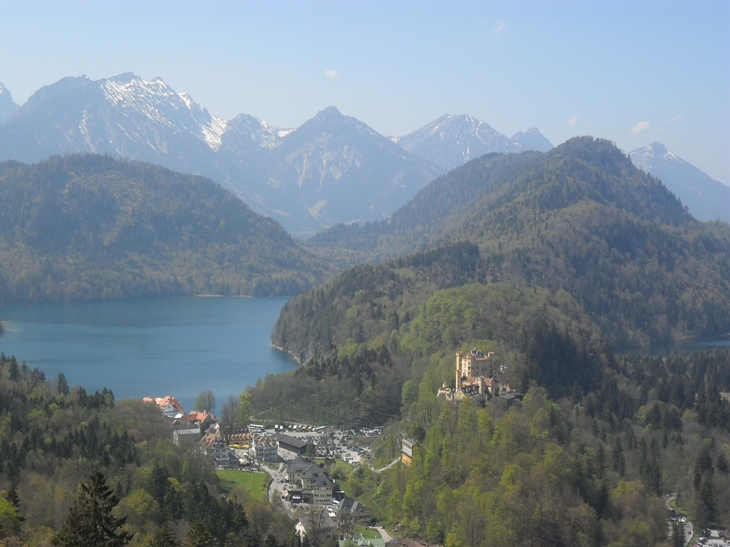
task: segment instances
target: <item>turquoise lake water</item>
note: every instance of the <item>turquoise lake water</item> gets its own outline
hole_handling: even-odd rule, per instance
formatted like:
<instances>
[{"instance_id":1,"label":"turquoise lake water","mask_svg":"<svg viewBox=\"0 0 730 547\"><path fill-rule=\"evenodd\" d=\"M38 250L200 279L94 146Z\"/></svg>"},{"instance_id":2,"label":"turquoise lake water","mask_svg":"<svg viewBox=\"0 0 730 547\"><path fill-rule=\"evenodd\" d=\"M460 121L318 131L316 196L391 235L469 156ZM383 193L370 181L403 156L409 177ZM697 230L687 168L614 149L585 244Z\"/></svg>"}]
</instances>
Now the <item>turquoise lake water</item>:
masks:
<instances>
[{"instance_id":1,"label":"turquoise lake water","mask_svg":"<svg viewBox=\"0 0 730 547\"><path fill-rule=\"evenodd\" d=\"M219 411L228 395L237 395L268 373L274 374L294 370L297 363L270 345L270 332L287 298L175 297L72 304L49 304L1 307L0 313L5 331L0 337L0 351L43 370L49 380L62 371L71 385L83 385L89 392L106 387L112 389L117 399L175 395L189 411L196 394L210 388L216 396ZM633 350L637 352L665 355L672 351L708 350L717 345L730 345L730 335Z\"/></svg>"},{"instance_id":2,"label":"turquoise lake water","mask_svg":"<svg viewBox=\"0 0 730 547\"><path fill-rule=\"evenodd\" d=\"M667 356L671 353L686 353L696 351L710 351L718 346L726 347L730 347L730 334L705 338L700 338L684 340L665 344L659 344L642 348L633 348L620 353L631 353L635 354L659 356L663 357Z\"/></svg>"},{"instance_id":3,"label":"turquoise lake water","mask_svg":"<svg viewBox=\"0 0 730 547\"><path fill-rule=\"evenodd\" d=\"M39 367L49 380L63 371L70 385L83 385L89 392L106 386L113 391L117 399L175 395L189 411L196 394L210 388L216 396L219 411L228 395L236 395L265 375L294 370L297 363L270 345L270 332L287 298L174 297L72 304L49 304L1 307L0 313L5 331L0 337L0 352L15 356L32 368Z\"/></svg>"}]
</instances>

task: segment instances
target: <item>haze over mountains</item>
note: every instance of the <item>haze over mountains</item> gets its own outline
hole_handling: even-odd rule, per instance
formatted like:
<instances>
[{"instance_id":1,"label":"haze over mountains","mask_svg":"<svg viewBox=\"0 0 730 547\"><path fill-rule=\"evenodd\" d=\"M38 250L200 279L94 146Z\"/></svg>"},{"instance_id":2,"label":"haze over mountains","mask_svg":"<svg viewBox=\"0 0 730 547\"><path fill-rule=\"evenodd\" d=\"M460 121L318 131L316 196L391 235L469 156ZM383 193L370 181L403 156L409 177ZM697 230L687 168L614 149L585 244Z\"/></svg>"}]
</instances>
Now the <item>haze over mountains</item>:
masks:
<instances>
[{"instance_id":1,"label":"haze over mountains","mask_svg":"<svg viewBox=\"0 0 730 547\"><path fill-rule=\"evenodd\" d=\"M492 128L489 124L481 122L475 118L467 115L446 115L403 137L396 137L392 139L405 149L435 164L451 169L489 152L514 153L530 150L547 151L554 146L535 128L518 133L510 139Z\"/></svg>"},{"instance_id":2,"label":"haze over mountains","mask_svg":"<svg viewBox=\"0 0 730 547\"><path fill-rule=\"evenodd\" d=\"M335 107L327 108L298 128L278 128L246 113L227 121L208 112L185 93L177 93L159 77L149 81L130 73L94 81L85 76L65 78L36 92L19 108L4 87L0 91L0 158L34 163L52 155L82 152L102 153L154 163L176 170L204 175L232 190L256 210L277 219L290 233L307 237L322 228L342 222L363 222L382 219L408 200L437 175L462 162L488 151L512 152L551 145L545 140L532 141L523 136L536 134L534 129L510 139L469 116L448 116L448 132L440 139L448 155L433 153L439 142L413 144L430 125L401 139L413 149L397 145L357 119L342 115Z\"/></svg>"},{"instance_id":3,"label":"haze over mountains","mask_svg":"<svg viewBox=\"0 0 730 547\"><path fill-rule=\"evenodd\" d=\"M331 264L307 251L275 221L258 214L229 191L203 177L178 173L155 165L88 154L52 158L30 166L11 161L0 162L0 216L4 224L0 236L0 304L57 301L75 301L180 294L216 294L253 296L292 295L319 283L334 273Z\"/></svg>"},{"instance_id":4,"label":"haze over mountains","mask_svg":"<svg viewBox=\"0 0 730 547\"><path fill-rule=\"evenodd\" d=\"M5 122L13 116L17 110L18 107L12 99L11 93L5 88L4 84L0 83L0 124Z\"/></svg>"},{"instance_id":5,"label":"haze over mountains","mask_svg":"<svg viewBox=\"0 0 730 547\"><path fill-rule=\"evenodd\" d=\"M257 211L276 219L291 233L302 238L339 223L361 223L384 219L441 173L489 152L516 153L532 150L546 152L554 146L535 127L508 137L469 115L446 115L402 137L385 138L361 121L341 114L334 106L325 109L297 128L278 128L246 113L227 121L212 114L184 93L177 93L159 77L149 81L128 73L95 81L85 76L65 78L36 92L21 107L13 102L10 92L0 84L0 158L34 163L55 154L93 152L154 163L176 170L206 176L231 190ZM728 189L671 153L652 153L652 146L632 152L632 158L647 171L662 179L699 219L729 219Z\"/></svg>"},{"instance_id":6,"label":"haze over mountains","mask_svg":"<svg viewBox=\"0 0 730 547\"><path fill-rule=\"evenodd\" d=\"M723 224L705 224L693 218L665 186L634 166L624 153L606 140L584 137L571 139L546 153L533 152L514 155L488 154L453 170L433 181L387 220L362 226L337 226L310 239L309 245L369 252L381 258L404 257L378 266L355 267L326 285L323 296L308 293L291 301L291 309L308 310L300 304L308 299L316 313L292 329L282 329L293 353L298 354L314 339L321 348L344 343L350 335L344 315L349 303L377 302L380 294L403 304L398 313L413 315L430 291L472 283L510 282L515 285L567 291L585 309L607 338L618 346L640 345L727 331L730 326L727 311L730 301L730 227ZM381 335L386 338L391 329L383 322ZM281 324L297 321L283 313ZM378 318L387 318L390 311L378 311ZM338 325L329 330L320 325Z\"/></svg>"},{"instance_id":7,"label":"haze over mountains","mask_svg":"<svg viewBox=\"0 0 730 547\"><path fill-rule=\"evenodd\" d=\"M634 150L630 154L633 163L645 171L660 179L668 189L678 196L696 218L703 221L720 220L730 224L730 188L709 176L705 173L668 150L661 142L655 142L645 147Z\"/></svg>"}]
</instances>

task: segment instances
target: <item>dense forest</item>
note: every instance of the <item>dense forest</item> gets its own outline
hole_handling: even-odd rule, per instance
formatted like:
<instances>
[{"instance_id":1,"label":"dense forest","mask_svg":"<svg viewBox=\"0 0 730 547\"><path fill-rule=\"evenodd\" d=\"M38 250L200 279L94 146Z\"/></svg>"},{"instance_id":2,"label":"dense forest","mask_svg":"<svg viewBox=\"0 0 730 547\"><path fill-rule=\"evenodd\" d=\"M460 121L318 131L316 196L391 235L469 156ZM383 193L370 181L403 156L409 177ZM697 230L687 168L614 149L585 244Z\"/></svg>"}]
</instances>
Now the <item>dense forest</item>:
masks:
<instances>
[{"instance_id":1,"label":"dense forest","mask_svg":"<svg viewBox=\"0 0 730 547\"><path fill-rule=\"evenodd\" d=\"M400 533L451 547L520 545L623 546L669 544L665 494L676 492L676 504L697 526L730 525L730 402L730 353L727 349L665 358L616 353L630 346L729 332L730 321L730 229L726 224L696 222L659 181L636 169L624 154L606 141L576 138L546 154L486 155L433 182L388 221L362 226L336 227L315 237L309 244L335 253L339 247L389 260L355 267L287 302L274 329L273 343L291 352L302 363L296 374L266 378L250 391L255 412L261 416L346 424L392 423L376 445L374 467L384 466L399 455L403 436L416 442L412 466L397 465L381 473L364 467L347 479L347 488ZM481 408L470 400L455 403L436 396L440 386L454 387L454 354L475 347L492 352L505 377L499 379L525 394L523 401L510 403L497 396Z\"/></svg>"},{"instance_id":2,"label":"dense forest","mask_svg":"<svg viewBox=\"0 0 730 547\"><path fill-rule=\"evenodd\" d=\"M0 171L0 214L7 228L0 243L0 301L33 301L197 292L232 294L278 294L312 288L334 268L320 256L341 256L340 264L374 256L386 262L356 266L287 302L273 331L272 341L301 361L296 373L266 377L248 391L251 410L257 420L389 426L373 448L373 463L336 478L349 495L357 497L394 533L452 547L553 546L625 547L677 543L668 533L666 493L677 493L673 503L698 526L730 526L730 349L661 357L616 352L626 347L730 331L730 229L726 224L696 222L659 181L634 168L628 158L607 141L579 137L545 154L486 155L439 178L386 223L334 228L310 241L311 253L303 250L271 222L264 231L242 203L203 179L97 156L58 158L33 166L5 163ZM173 537L188 538L186 545L295 546L288 518L238 492L224 499L205 460L174 448L156 406L116 400L109 389L92 394L0 355L0 540L7 545L73 545L69 519L91 493L116 501L110 522L137 545L163 545ZM437 397L439 387L455 387L454 353L475 348L492 354L502 382L521 394L512 400L494 397L483 405ZM375 471L398 458L404 436L415 442L413 463Z\"/></svg>"},{"instance_id":3,"label":"dense forest","mask_svg":"<svg viewBox=\"0 0 730 547\"><path fill-rule=\"evenodd\" d=\"M615 354L569 294L502 284L472 284L435 292L410 320L408 332L378 349L345 350L325 358L314 358L293 375L269 377L251 391L254 407L290 420L338 420L362 423L388 415L391 425L374 446L372 464L341 478L346 491L374 509L375 516L401 534L452 547L525 545L596 546L676 545L668 535L666 494L676 493L675 507L688 516L697 531L709 525L730 527L730 348L661 357L639 354ZM435 395L443 383L453 386L454 351L475 347L495 352L493 359L511 368L505 380L525 390L524 401L509 401L496 397L481 408L469 399L455 403ZM380 381L393 371L407 377L397 397L383 390L378 405L367 404L381 391ZM398 458L404 436L416 442L412 466L399 465L381 472L373 471ZM346 398L337 397L336 389L345 389Z\"/></svg>"},{"instance_id":4,"label":"dense forest","mask_svg":"<svg viewBox=\"0 0 730 547\"><path fill-rule=\"evenodd\" d=\"M709 525L730 526L730 403L719 394L730 389L730 351L717 349L713 352L668 357L622 356L592 390L555 399L533 383L522 402L509 406L499 399L479 409L469 399L454 404L434 395L441 378L432 366L409 400L404 392L403 419L378 442L382 462L398 456L400 434L417 441L412 466L398 466L379 474L367 469L353 474L348 484L381 517L405 533L450 546L561 545L578 546L609 545L613 547L667 544L667 512L664 495L674 491L678 508L690 516L696 530Z\"/></svg>"},{"instance_id":5,"label":"dense forest","mask_svg":"<svg viewBox=\"0 0 730 547\"><path fill-rule=\"evenodd\" d=\"M387 298L373 299L365 291L356 313L348 313L346 321L353 334L335 350L322 351L292 375L268 376L251 391L254 408L263 417L309 421L342 425L375 425L400 416L402 385L407 382L418 384L427 367L437 364L439 384L454 385L453 363L455 351L468 342L485 351L495 351L496 361L507 369L506 383L524 391L533 380L548 388L556 397L577 387L583 393L598 384L605 369L613 366L613 355L597 328L570 296L565 291L554 295L544 289L522 289L502 283L498 284L473 284L437 291L409 319L399 314ZM370 349L358 341L366 338L378 340L377 348ZM332 329L332 325L321 326L311 322L313 328ZM402 320L408 328L396 329ZM385 318L385 322L376 321L377 316Z\"/></svg>"},{"instance_id":6,"label":"dense forest","mask_svg":"<svg viewBox=\"0 0 730 547\"><path fill-rule=\"evenodd\" d=\"M285 514L254 500L240 489L225 499L220 494L215 473L206 458L193 451L182 451L172 443L169 426L156 405L135 400L116 401L111 390L87 393L82 386L69 387L62 373L49 381L40 369L31 369L14 357L0 356L0 545L9 546L77 545L73 531L83 530L84 500L78 485L94 486L94 477L99 478L97 499L106 499L109 521L119 525L118 535L132 536L131 546L172 546L180 544L194 546L264 546L293 545L292 522Z\"/></svg>"},{"instance_id":7,"label":"dense forest","mask_svg":"<svg viewBox=\"0 0 730 547\"><path fill-rule=\"evenodd\" d=\"M307 313L331 315L345 311L362 290L374 293L387 286L389 293L408 293L405 282L393 281L394 275L402 280L423 275L420 263L439 260L425 250L468 242L477 247L466 257L467 263L446 264L428 265L428 284L441 287L460 282L454 276L455 269L470 282L496 281L568 291L598 324L606 337L617 347L647 344L730 331L730 228L724 223L702 223L694 219L659 181L639 170L611 143L586 137L573 139L544 154L487 155L454 170L431 183L387 221L363 226L336 227L309 242L331 249L346 247L389 257L419 252L422 260L408 259L348 271L338 279L322 287L324 302L316 289L289 305L274 336L279 344L286 329L286 349L296 354L313 342L324 343L323 335L310 336L289 327L302 315L291 310L306 308ZM348 336L336 330L330 333L336 344ZM337 298L337 311L327 305ZM331 321L341 323L344 315Z\"/></svg>"},{"instance_id":8,"label":"dense forest","mask_svg":"<svg viewBox=\"0 0 730 547\"><path fill-rule=\"evenodd\" d=\"M301 248L275 221L258 215L234 195L203 177L181 174L148 164L116 160L105 156L79 155L53 158L30 166L8 161L0 164L0 221L3 227L0 236L0 303L85 300L173 294L290 295L318 284L332 273L330 263Z\"/></svg>"}]
</instances>

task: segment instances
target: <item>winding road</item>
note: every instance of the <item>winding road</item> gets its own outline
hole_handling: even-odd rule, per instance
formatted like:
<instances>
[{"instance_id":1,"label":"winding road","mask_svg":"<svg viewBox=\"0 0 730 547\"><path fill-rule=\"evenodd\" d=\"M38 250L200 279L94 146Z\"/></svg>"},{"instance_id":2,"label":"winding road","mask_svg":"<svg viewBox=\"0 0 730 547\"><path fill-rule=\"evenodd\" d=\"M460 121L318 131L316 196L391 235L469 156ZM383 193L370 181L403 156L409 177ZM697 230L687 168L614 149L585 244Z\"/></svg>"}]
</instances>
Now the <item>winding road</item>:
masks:
<instances>
[{"instance_id":1,"label":"winding road","mask_svg":"<svg viewBox=\"0 0 730 547\"><path fill-rule=\"evenodd\" d=\"M683 545L688 545L694 533L692 524L688 519L684 524L685 540ZM666 497L666 501L665 501L667 509L671 512L675 512L686 519L686 517L677 511L676 511L668 504L676 498L676 494L670 494ZM670 534L672 530L672 522L670 519L669 523Z\"/></svg>"}]
</instances>

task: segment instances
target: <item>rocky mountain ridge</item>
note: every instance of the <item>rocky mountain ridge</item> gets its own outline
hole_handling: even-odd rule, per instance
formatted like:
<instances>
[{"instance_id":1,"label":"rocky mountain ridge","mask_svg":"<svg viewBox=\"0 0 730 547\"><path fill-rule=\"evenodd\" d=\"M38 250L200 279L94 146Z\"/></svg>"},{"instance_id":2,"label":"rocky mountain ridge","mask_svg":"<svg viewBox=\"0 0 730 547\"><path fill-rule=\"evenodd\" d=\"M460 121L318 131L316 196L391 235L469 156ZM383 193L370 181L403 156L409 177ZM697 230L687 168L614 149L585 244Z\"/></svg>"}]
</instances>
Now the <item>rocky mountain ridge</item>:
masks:
<instances>
[{"instance_id":1,"label":"rocky mountain ridge","mask_svg":"<svg viewBox=\"0 0 730 547\"><path fill-rule=\"evenodd\" d=\"M451 115L447 114L417 130L401 137L394 137L393 141L405 149L431 162L447 169L451 169L489 152L510 153L517 153L529 150L547 151L554 146L534 127L524 132L519 132L511 139L494 129L488 124L468 115Z\"/></svg>"},{"instance_id":2,"label":"rocky mountain ridge","mask_svg":"<svg viewBox=\"0 0 730 547\"><path fill-rule=\"evenodd\" d=\"M258 211L277 219L291 234L306 237L325 227L344 222L366 222L385 218L449 166L428 161L398 146L360 121L342 114L334 107L328 107L298 128L279 128L248 114L242 114L230 120L223 120L196 103L190 95L176 92L160 78L145 80L130 72L94 81L86 76L68 77L40 89L18 108L4 86L0 91L0 159L35 163L51 156L82 152L97 153L154 163L172 169L205 176L228 188ZM509 146L509 139L476 121L480 136L496 134L488 138L501 145L500 152L524 149L524 145ZM467 158L481 152L481 148L468 153Z\"/></svg>"}]
</instances>

